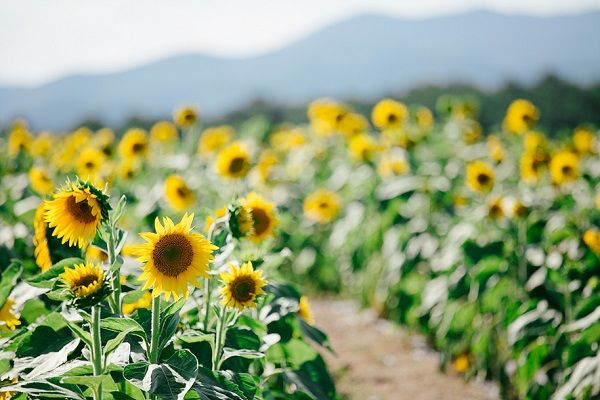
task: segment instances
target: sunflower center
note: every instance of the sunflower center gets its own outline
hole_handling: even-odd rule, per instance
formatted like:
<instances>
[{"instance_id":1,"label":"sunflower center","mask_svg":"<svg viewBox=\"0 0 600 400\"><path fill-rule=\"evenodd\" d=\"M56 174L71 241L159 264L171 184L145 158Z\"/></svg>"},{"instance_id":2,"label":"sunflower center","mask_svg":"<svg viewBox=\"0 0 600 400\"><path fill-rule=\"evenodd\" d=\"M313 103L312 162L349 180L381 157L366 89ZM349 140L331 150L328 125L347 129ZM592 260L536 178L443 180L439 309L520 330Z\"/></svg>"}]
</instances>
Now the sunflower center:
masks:
<instances>
[{"instance_id":1,"label":"sunflower center","mask_svg":"<svg viewBox=\"0 0 600 400\"><path fill-rule=\"evenodd\" d=\"M238 173L242 172L244 168L246 163L245 158L241 157L235 157L231 162L229 169L231 173Z\"/></svg>"},{"instance_id":2,"label":"sunflower center","mask_svg":"<svg viewBox=\"0 0 600 400\"><path fill-rule=\"evenodd\" d=\"M177 276L189 268L193 259L193 249L189 240L183 234L167 234L157 242L153 251L153 261L156 268L163 274L172 277Z\"/></svg>"},{"instance_id":3,"label":"sunflower center","mask_svg":"<svg viewBox=\"0 0 600 400\"><path fill-rule=\"evenodd\" d=\"M92 169L96 166L95 165L92 161L89 161L85 163L85 167L88 169Z\"/></svg>"},{"instance_id":4,"label":"sunflower center","mask_svg":"<svg viewBox=\"0 0 600 400\"><path fill-rule=\"evenodd\" d=\"M145 147L146 147L144 143L143 143L137 142L139 143L135 143L132 147L132 151L135 153L139 153L143 151L144 151Z\"/></svg>"},{"instance_id":5,"label":"sunflower center","mask_svg":"<svg viewBox=\"0 0 600 400\"><path fill-rule=\"evenodd\" d=\"M98 280L98 276L91 274L89 275L83 275L73 282L73 286L76 287L86 287L97 282Z\"/></svg>"},{"instance_id":6,"label":"sunflower center","mask_svg":"<svg viewBox=\"0 0 600 400\"><path fill-rule=\"evenodd\" d=\"M328 208L328 203L324 201L323 201L321 202L320 202L318 206L320 207L318 208L324 209Z\"/></svg>"},{"instance_id":7,"label":"sunflower center","mask_svg":"<svg viewBox=\"0 0 600 400\"><path fill-rule=\"evenodd\" d=\"M568 165L564 165L561 169L562 174L566 176L569 176L573 175L574 171L572 167Z\"/></svg>"},{"instance_id":8,"label":"sunflower center","mask_svg":"<svg viewBox=\"0 0 600 400\"><path fill-rule=\"evenodd\" d=\"M481 185L485 185L489 183L490 179L490 177L486 174L478 174L477 178L477 182Z\"/></svg>"},{"instance_id":9,"label":"sunflower center","mask_svg":"<svg viewBox=\"0 0 600 400\"><path fill-rule=\"evenodd\" d=\"M235 299L240 302L244 302L248 301L252 299L255 293L255 284L252 279L247 277L242 277L244 278L240 278L232 283L232 292Z\"/></svg>"},{"instance_id":10,"label":"sunflower center","mask_svg":"<svg viewBox=\"0 0 600 400\"><path fill-rule=\"evenodd\" d=\"M398 116L394 114L389 114L387 119L389 124L393 124L397 122L398 120Z\"/></svg>"},{"instance_id":11,"label":"sunflower center","mask_svg":"<svg viewBox=\"0 0 600 400\"><path fill-rule=\"evenodd\" d=\"M92 208L89 204L87 200L83 200L77 203L75 196L72 196L67 199L67 209L70 214L78 221L82 223L90 223L96 221L96 217L92 214Z\"/></svg>"},{"instance_id":12,"label":"sunflower center","mask_svg":"<svg viewBox=\"0 0 600 400\"><path fill-rule=\"evenodd\" d=\"M254 231L257 236L263 233L268 230L270 223L270 219L265 210L258 208L254 208L252 211L252 215L254 222Z\"/></svg>"},{"instance_id":13,"label":"sunflower center","mask_svg":"<svg viewBox=\"0 0 600 400\"><path fill-rule=\"evenodd\" d=\"M176 191L179 197L183 198L187 198L189 196L190 192L190 190L186 187L178 187Z\"/></svg>"}]
</instances>

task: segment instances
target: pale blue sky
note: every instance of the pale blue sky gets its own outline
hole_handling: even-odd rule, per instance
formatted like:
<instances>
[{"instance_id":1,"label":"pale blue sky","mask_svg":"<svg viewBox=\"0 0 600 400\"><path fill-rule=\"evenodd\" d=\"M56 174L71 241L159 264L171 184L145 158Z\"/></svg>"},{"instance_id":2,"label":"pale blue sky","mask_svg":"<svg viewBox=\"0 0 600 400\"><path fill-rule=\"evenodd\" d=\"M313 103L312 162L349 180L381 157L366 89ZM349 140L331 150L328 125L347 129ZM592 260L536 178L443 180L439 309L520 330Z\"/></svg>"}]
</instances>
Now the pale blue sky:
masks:
<instances>
[{"instance_id":1,"label":"pale blue sky","mask_svg":"<svg viewBox=\"0 0 600 400\"><path fill-rule=\"evenodd\" d=\"M522 13L540 15L571 13L600 9L600 0L327 0L107 0L97 1L65 0L0 0L0 84L19 85L36 85L75 73L100 73L128 68L172 55L190 52L199 52L228 57L242 57L271 51L333 22L364 12L374 12L414 18L421 18L473 9L489 9L507 13Z\"/></svg>"}]
</instances>

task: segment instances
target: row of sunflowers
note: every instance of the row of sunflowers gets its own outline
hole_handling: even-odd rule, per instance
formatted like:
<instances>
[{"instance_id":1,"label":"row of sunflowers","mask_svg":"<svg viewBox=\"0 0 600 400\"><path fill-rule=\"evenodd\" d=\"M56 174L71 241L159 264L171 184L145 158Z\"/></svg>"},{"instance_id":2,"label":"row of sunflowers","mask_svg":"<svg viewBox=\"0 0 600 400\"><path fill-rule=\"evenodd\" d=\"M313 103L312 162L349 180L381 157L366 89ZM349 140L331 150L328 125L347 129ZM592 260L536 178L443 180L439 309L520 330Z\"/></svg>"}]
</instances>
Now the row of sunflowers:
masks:
<instances>
[{"instance_id":1,"label":"row of sunflowers","mask_svg":"<svg viewBox=\"0 0 600 400\"><path fill-rule=\"evenodd\" d=\"M307 125L277 125L259 116L236 126L203 127L194 108L179 109L172 121L161 121L146 129L135 127L118 134L107 128L93 132L85 127L64 135L33 133L20 121L9 127L2 149L0 206L2 255L4 272L0 292L4 357L0 361L5 393L44 396L59 390L62 397L163 398L336 398L334 386L317 348L328 348L326 335L315 327L307 299L297 290L330 291L354 295L386 317L422 332L441 353L441 368L451 367L468 378L496 380L505 399L592 398L600 393L600 295L597 291L600 249L600 168L598 134L594 127L583 125L549 136L535 129L541 113L529 100L514 100L494 132L484 132L477 120L477 104L457 97L442 97L434 112L386 98L375 105L370 119L333 100L319 100L309 104Z\"/></svg>"}]
</instances>

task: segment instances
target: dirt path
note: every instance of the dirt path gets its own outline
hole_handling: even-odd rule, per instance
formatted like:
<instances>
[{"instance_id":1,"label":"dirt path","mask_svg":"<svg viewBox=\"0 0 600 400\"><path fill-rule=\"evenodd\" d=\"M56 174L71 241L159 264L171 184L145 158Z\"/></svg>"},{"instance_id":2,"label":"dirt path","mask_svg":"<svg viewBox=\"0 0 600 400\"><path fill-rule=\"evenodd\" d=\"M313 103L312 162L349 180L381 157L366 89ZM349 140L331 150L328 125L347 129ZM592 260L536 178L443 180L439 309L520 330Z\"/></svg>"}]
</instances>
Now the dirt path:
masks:
<instances>
[{"instance_id":1,"label":"dirt path","mask_svg":"<svg viewBox=\"0 0 600 400\"><path fill-rule=\"evenodd\" d=\"M311 303L317 325L326 331L338 356L325 355L336 380L339 393L351 400L488 400L498 399L494 386L487 384L466 383L458 376L446 375L438 371L438 355L427 347L419 336L411 334L386 321L377 318L371 310L360 311L354 301L344 300L315 299Z\"/></svg>"}]
</instances>

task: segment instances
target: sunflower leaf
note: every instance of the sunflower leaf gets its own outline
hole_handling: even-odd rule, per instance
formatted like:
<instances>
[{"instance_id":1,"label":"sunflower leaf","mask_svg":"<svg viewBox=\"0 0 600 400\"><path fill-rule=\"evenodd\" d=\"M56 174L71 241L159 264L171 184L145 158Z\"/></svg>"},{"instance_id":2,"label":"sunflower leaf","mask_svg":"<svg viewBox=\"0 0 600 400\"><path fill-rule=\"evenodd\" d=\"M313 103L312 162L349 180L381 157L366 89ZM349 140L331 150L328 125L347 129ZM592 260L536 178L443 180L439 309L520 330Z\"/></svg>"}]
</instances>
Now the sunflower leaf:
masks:
<instances>
[{"instance_id":1,"label":"sunflower leaf","mask_svg":"<svg viewBox=\"0 0 600 400\"><path fill-rule=\"evenodd\" d=\"M82 327L81 327L75 323L66 319L64 319L64 321L68 328L78 337L91 349L92 347L92 339L90 333L85 331Z\"/></svg>"},{"instance_id":2,"label":"sunflower leaf","mask_svg":"<svg viewBox=\"0 0 600 400\"><path fill-rule=\"evenodd\" d=\"M0 279L0 307L2 307L6 302L12 290L15 286L23 270L23 267L21 261L13 260L6 270L4 270Z\"/></svg>"},{"instance_id":3,"label":"sunflower leaf","mask_svg":"<svg viewBox=\"0 0 600 400\"><path fill-rule=\"evenodd\" d=\"M146 334L143 327L136 321L130 318L126 318L106 317L101 322L101 328L117 332L126 332L130 334L134 335L146 340Z\"/></svg>"},{"instance_id":4,"label":"sunflower leaf","mask_svg":"<svg viewBox=\"0 0 600 400\"><path fill-rule=\"evenodd\" d=\"M51 267L48 270L29 279L26 282L32 286L40 288L49 289L53 287L55 279L61 274L63 273L66 267L70 267L76 264L85 262L80 258L68 258L62 260Z\"/></svg>"}]
</instances>

